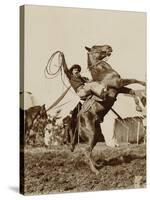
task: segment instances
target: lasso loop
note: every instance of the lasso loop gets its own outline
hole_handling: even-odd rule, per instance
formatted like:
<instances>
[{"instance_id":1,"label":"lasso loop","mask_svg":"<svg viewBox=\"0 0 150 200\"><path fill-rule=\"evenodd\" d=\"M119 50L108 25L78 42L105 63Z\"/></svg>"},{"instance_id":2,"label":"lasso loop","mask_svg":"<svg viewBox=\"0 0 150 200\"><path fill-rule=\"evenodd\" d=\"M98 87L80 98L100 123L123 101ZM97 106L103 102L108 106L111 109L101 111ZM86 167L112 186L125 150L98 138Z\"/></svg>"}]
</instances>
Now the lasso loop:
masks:
<instances>
[{"instance_id":1,"label":"lasso loop","mask_svg":"<svg viewBox=\"0 0 150 200\"><path fill-rule=\"evenodd\" d=\"M57 51L53 53L49 59L46 66L44 71L45 77L49 79L53 79L57 77L59 74L61 79L61 80L63 84L67 89L68 87L68 86L65 82L63 76L63 64L64 64L63 62L62 55L64 55L63 52L59 51ZM52 69L52 64L53 61L55 56L58 56L58 66L56 65L53 65L54 66L56 66L58 69L54 72L52 72L51 67ZM70 90L75 96L76 93Z\"/></svg>"},{"instance_id":2,"label":"lasso loop","mask_svg":"<svg viewBox=\"0 0 150 200\"><path fill-rule=\"evenodd\" d=\"M63 54L61 51L56 51L56 53L55 51L49 59L46 66L44 71L45 75L46 78L51 79L52 79L58 76L60 72L61 74L62 72L62 67L63 65L61 57ZM52 65L52 62L54 58L57 54L58 56L58 67L57 65L53 65L56 66L58 69L54 72L53 73L51 69Z\"/></svg>"}]
</instances>

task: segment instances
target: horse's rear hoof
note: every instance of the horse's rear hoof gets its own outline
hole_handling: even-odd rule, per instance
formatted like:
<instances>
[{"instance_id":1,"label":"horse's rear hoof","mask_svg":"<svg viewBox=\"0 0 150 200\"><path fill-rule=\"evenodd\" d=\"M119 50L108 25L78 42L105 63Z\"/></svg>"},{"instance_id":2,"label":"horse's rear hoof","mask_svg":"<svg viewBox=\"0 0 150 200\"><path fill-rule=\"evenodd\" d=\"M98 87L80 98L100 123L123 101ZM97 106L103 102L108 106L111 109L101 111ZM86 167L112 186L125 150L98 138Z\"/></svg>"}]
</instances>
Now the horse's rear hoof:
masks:
<instances>
[{"instance_id":1,"label":"horse's rear hoof","mask_svg":"<svg viewBox=\"0 0 150 200\"><path fill-rule=\"evenodd\" d=\"M92 170L92 171L96 176L99 175L99 171L95 168L90 169Z\"/></svg>"},{"instance_id":2,"label":"horse's rear hoof","mask_svg":"<svg viewBox=\"0 0 150 200\"><path fill-rule=\"evenodd\" d=\"M99 171L97 169L95 173L96 176L99 175Z\"/></svg>"},{"instance_id":3,"label":"horse's rear hoof","mask_svg":"<svg viewBox=\"0 0 150 200\"><path fill-rule=\"evenodd\" d=\"M104 168L103 167L106 163L105 159L104 161L99 161L95 163L95 167L98 169Z\"/></svg>"},{"instance_id":4,"label":"horse's rear hoof","mask_svg":"<svg viewBox=\"0 0 150 200\"><path fill-rule=\"evenodd\" d=\"M114 147L118 147L121 146L117 143L116 142Z\"/></svg>"},{"instance_id":5,"label":"horse's rear hoof","mask_svg":"<svg viewBox=\"0 0 150 200\"><path fill-rule=\"evenodd\" d=\"M70 148L71 152L73 152L75 148L75 146L71 145Z\"/></svg>"}]
</instances>

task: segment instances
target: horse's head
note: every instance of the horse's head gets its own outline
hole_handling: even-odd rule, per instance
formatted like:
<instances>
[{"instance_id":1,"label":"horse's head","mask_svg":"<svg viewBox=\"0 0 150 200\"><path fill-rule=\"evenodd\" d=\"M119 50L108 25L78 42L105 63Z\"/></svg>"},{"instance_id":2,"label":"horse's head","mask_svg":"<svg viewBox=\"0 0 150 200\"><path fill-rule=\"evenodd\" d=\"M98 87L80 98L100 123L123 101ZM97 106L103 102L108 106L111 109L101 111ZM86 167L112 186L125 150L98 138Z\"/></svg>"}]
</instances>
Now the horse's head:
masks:
<instances>
[{"instance_id":1,"label":"horse's head","mask_svg":"<svg viewBox=\"0 0 150 200\"><path fill-rule=\"evenodd\" d=\"M107 45L99 46L101 45L95 45L91 48L87 47L84 48L87 50L90 57L91 58L95 61L98 61L110 56L112 52L113 51L111 46Z\"/></svg>"}]
</instances>

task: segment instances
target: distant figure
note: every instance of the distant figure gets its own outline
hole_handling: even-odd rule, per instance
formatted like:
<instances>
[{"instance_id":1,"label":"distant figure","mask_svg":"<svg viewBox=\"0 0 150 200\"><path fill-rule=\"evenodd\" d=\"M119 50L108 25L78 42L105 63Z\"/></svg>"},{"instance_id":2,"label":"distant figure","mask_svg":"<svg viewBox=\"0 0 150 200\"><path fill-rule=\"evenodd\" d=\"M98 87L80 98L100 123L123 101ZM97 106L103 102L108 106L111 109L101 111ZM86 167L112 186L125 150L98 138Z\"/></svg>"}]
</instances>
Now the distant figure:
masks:
<instances>
[{"instance_id":1,"label":"distant figure","mask_svg":"<svg viewBox=\"0 0 150 200\"><path fill-rule=\"evenodd\" d=\"M47 146L47 149L50 145L51 138L52 136L52 124L48 123L44 130L44 134L45 132L44 137L44 142L46 148Z\"/></svg>"},{"instance_id":2,"label":"distant figure","mask_svg":"<svg viewBox=\"0 0 150 200\"><path fill-rule=\"evenodd\" d=\"M64 144L65 144L69 145L67 144L71 143L72 139L72 135L71 124L71 116L67 115L69 116L66 116L63 120L63 122L64 134L63 133L64 137L63 135L64 139L63 140Z\"/></svg>"}]
</instances>

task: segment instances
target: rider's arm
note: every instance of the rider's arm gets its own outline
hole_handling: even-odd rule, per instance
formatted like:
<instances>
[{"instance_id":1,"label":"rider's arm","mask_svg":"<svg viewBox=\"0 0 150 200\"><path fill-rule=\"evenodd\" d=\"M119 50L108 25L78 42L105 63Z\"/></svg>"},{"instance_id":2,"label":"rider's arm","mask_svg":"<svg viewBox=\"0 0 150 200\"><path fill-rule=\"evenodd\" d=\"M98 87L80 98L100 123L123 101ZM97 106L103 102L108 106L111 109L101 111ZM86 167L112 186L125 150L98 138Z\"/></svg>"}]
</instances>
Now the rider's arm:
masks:
<instances>
[{"instance_id":1,"label":"rider's arm","mask_svg":"<svg viewBox=\"0 0 150 200\"><path fill-rule=\"evenodd\" d=\"M69 80L71 76L71 74L67 66L65 59L64 54L62 54L62 63L63 69L68 78Z\"/></svg>"}]
</instances>

